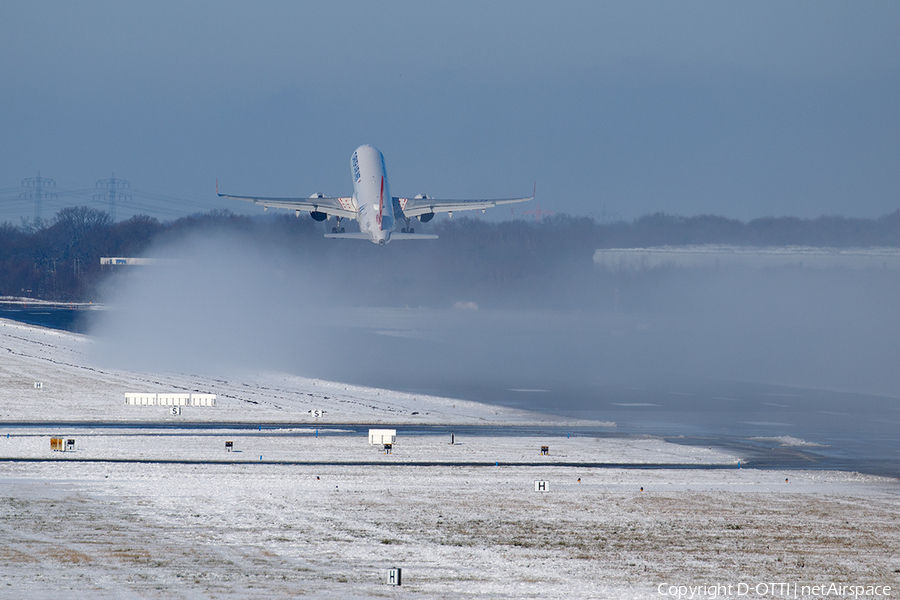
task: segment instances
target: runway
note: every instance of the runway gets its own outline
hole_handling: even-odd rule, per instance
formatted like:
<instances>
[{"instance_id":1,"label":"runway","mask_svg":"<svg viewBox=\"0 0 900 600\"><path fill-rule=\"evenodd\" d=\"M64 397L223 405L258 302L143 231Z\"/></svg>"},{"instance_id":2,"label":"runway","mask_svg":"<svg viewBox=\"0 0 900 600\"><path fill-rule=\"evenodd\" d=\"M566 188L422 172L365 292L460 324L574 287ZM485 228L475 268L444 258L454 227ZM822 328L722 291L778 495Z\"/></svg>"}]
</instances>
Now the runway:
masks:
<instances>
[{"instance_id":1,"label":"runway","mask_svg":"<svg viewBox=\"0 0 900 600\"><path fill-rule=\"evenodd\" d=\"M441 446L452 436L468 445L480 444L480 440L515 438L523 440L542 439L555 446L576 440L615 440L625 443L644 440L646 436L625 433L607 428L544 426L461 426L368 424L329 422L308 424L288 423L258 423L88 422L68 421L34 422L0 422L0 437L5 432L7 441L26 437L44 440L50 435L79 438L103 437L108 440L116 437L145 438L149 443L172 444L174 438L227 438L255 443L262 438L280 439L288 444L290 439L306 441L328 438L351 447L366 436L369 428L396 428L402 441L417 438L418 442ZM539 461L527 460L394 460L305 460L267 457L265 453L259 458L244 459L233 453L227 460L219 458L156 458L90 457L78 452L35 456L0 456L0 461L17 462L66 461L165 464L281 464L285 465L428 466L493 467L516 466L551 466L590 469L730 469L741 468L830 470L842 468L839 457L827 457L806 449L752 440L673 437L662 440L689 448L706 446L719 448L741 459L714 464L698 464L694 462L634 462L589 460L573 461L550 455ZM849 470L856 465L846 462L843 468Z\"/></svg>"}]
</instances>

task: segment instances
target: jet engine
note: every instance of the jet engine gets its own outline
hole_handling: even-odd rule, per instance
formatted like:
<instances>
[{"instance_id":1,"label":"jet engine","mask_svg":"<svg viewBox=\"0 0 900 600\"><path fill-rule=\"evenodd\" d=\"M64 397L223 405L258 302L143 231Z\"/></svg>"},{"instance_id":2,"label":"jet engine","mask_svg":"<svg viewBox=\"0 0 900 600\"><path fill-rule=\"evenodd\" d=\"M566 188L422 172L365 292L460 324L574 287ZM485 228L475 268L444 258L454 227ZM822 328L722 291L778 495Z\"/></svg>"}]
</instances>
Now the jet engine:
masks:
<instances>
[{"instance_id":1,"label":"jet engine","mask_svg":"<svg viewBox=\"0 0 900 600\"><path fill-rule=\"evenodd\" d=\"M328 218L328 214L323 212L315 211L310 211L310 216L316 221L322 222Z\"/></svg>"}]
</instances>

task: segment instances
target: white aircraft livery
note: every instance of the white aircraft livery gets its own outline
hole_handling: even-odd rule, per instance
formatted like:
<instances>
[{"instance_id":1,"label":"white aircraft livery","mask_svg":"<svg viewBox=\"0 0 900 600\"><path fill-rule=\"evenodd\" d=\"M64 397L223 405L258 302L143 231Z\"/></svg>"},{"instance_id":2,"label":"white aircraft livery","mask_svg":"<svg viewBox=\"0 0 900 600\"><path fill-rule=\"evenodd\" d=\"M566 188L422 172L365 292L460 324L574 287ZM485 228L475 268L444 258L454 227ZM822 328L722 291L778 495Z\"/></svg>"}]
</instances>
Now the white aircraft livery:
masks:
<instances>
[{"instance_id":1,"label":"white aircraft livery","mask_svg":"<svg viewBox=\"0 0 900 600\"><path fill-rule=\"evenodd\" d=\"M409 221L415 216L420 222L429 222L437 212L447 212L451 217L454 211L484 209L502 204L524 202L534 199L534 194L530 197L499 199L445 200L431 198L423 194L410 198L395 197L391 195L383 154L374 146L362 145L354 151L351 158L351 173L353 181L353 197L331 197L317 193L307 198L284 198L239 196L217 193L221 197L249 201L262 205L266 210L270 207L292 209L298 217L302 211L309 211L314 220L323 221L332 216L336 217L337 224L326 238L365 239L382 246L393 239L437 239L436 235L416 234ZM346 233L340 222L345 218L358 220L360 233ZM406 225L395 233L395 227L401 219Z\"/></svg>"}]
</instances>

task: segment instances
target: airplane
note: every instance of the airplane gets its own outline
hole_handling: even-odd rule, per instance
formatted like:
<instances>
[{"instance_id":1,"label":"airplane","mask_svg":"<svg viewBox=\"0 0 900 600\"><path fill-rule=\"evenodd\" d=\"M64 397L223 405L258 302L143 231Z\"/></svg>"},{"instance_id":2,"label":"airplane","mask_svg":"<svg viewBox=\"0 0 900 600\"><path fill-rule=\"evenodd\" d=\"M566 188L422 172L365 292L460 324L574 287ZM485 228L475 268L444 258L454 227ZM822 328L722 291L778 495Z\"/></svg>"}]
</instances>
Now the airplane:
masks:
<instances>
[{"instance_id":1,"label":"airplane","mask_svg":"<svg viewBox=\"0 0 900 600\"><path fill-rule=\"evenodd\" d=\"M241 196L219 193L217 184L216 192L219 197L249 201L261 205L266 209L270 207L294 210L297 217L303 211L308 211L314 220L323 221L332 216L336 217L337 225L324 237L339 239L366 239L377 245L384 245L393 240L426 239L437 239L436 235L416 234L410 222L413 217L424 223L433 219L437 212L447 212L451 217L454 211L485 209L496 205L531 201L535 196L518 198L457 200L435 199L421 193L412 198L391 197L383 154L372 145L362 145L353 152L351 159L351 173L353 180L353 195L349 197L332 197L317 193L307 198L288 198ZM346 233L340 222L345 218L359 221L360 233ZM398 232L394 232L399 219L406 223Z\"/></svg>"}]
</instances>

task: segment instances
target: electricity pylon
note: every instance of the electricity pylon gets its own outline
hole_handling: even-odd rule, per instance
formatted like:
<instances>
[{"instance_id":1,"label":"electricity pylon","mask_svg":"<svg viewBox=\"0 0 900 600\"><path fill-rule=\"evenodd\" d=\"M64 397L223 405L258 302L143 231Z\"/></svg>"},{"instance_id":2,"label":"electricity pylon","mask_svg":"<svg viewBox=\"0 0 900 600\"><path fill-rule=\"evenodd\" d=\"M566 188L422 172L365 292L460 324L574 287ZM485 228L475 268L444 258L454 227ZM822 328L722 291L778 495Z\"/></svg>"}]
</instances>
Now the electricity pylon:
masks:
<instances>
[{"instance_id":1,"label":"electricity pylon","mask_svg":"<svg viewBox=\"0 0 900 600\"><path fill-rule=\"evenodd\" d=\"M113 173L110 179L97 180L96 187L108 190L107 192L93 196L95 200L107 200L109 203L109 210L112 221L116 223L116 204L117 200L123 201L132 199L130 195L122 194L117 190L130 188L129 182L121 179L116 179Z\"/></svg>"},{"instance_id":2,"label":"electricity pylon","mask_svg":"<svg viewBox=\"0 0 900 600\"><path fill-rule=\"evenodd\" d=\"M23 179L22 186L34 188L33 191L20 193L20 199L33 199L35 202L35 210L34 225L40 228L42 221L42 201L45 199L51 200L57 198L57 194L43 191L45 187L56 187L54 179L42 178L39 171L37 177Z\"/></svg>"}]
</instances>

